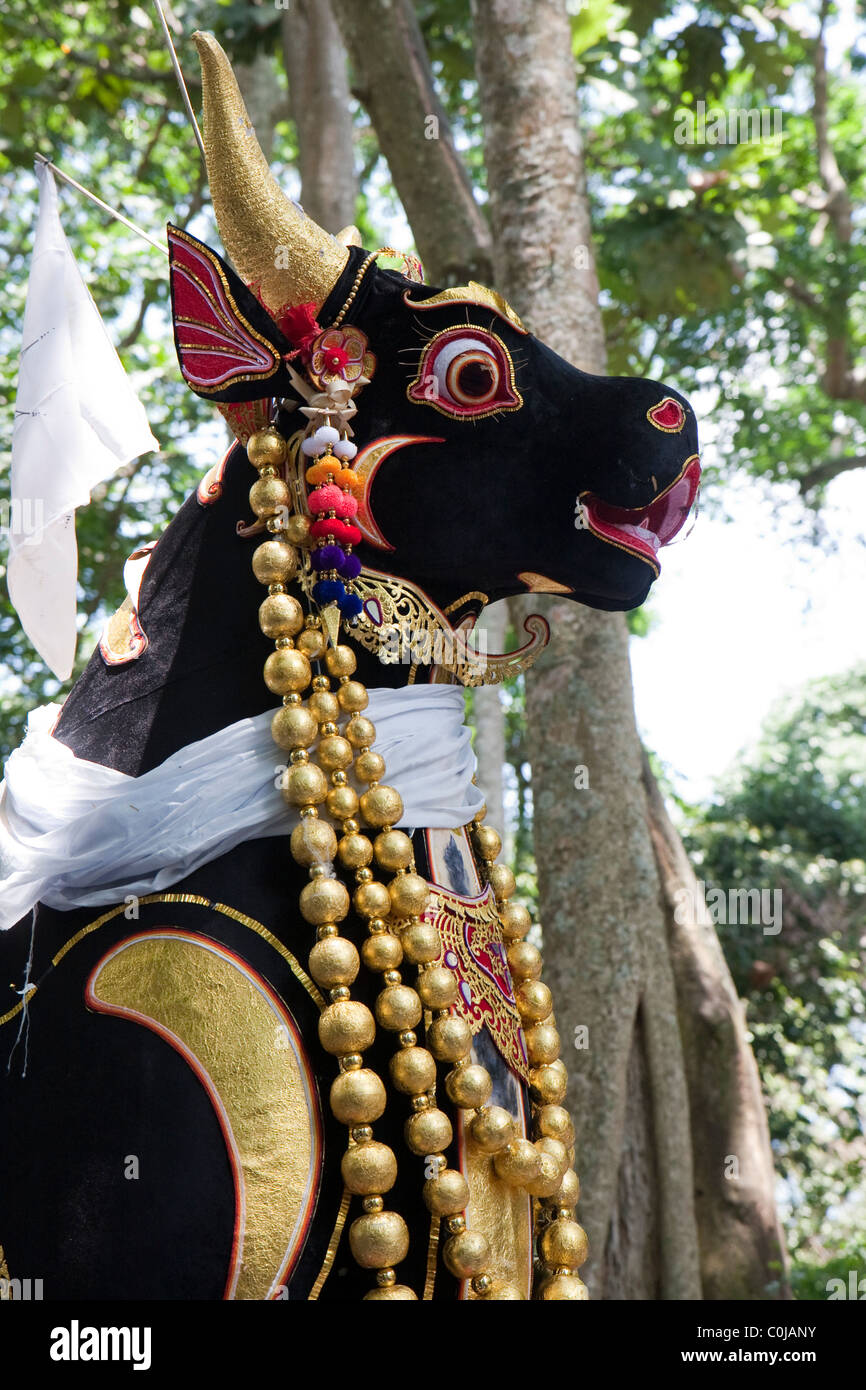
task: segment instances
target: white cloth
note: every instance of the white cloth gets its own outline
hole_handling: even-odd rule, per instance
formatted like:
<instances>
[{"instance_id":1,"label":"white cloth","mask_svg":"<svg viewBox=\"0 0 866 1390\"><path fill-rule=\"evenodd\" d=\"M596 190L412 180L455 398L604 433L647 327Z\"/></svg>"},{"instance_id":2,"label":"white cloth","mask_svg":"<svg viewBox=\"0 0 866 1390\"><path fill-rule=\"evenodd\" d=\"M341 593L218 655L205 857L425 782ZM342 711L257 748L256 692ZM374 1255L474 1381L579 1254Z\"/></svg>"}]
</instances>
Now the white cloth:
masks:
<instances>
[{"instance_id":1,"label":"white cloth","mask_svg":"<svg viewBox=\"0 0 866 1390\"><path fill-rule=\"evenodd\" d=\"M89 503L91 490L136 456L159 447L76 264L59 219L56 188L51 170L39 163L40 203L25 313L12 445L10 546L7 579L10 596L30 641L58 677L64 681L72 671L77 637L76 614L77 550L73 510Z\"/></svg>"},{"instance_id":2,"label":"white cloth","mask_svg":"<svg viewBox=\"0 0 866 1390\"><path fill-rule=\"evenodd\" d=\"M271 711L240 721L184 748L144 775L135 778L78 757L50 734L60 706L48 704L30 714L26 738L8 760L0 801L0 928L9 929L39 901L59 909L112 903L167 888L247 839L286 834L298 819L278 790L285 756L270 737ZM456 686L424 686L370 690L367 713L377 727L375 747L385 757L387 782L401 791L405 812L399 824L408 827L454 827L468 823L484 801L472 779L476 764L468 730L463 723L463 691Z\"/></svg>"}]
</instances>

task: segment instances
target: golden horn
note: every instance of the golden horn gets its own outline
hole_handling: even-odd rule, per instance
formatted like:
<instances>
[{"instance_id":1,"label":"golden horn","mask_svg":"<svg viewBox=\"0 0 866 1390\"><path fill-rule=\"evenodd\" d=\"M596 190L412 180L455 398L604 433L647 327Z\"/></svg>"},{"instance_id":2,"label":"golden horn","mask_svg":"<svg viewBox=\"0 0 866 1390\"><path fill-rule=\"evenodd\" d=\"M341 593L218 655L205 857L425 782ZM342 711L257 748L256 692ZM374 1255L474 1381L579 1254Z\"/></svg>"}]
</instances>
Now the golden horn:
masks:
<instances>
[{"instance_id":1,"label":"golden horn","mask_svg":"<svg viewBox=\"0 0 866 1390\"><path fill-rule=\"evenodd\" d=\"M212 34L199 32L193 34L201 62L203 93L203 134L209 183L217 224L226 249L236 269L274 316L286 306L314 301L319 308L336 283L348 259L348 249L309 218L277 186L260 147L227 56Z\"/></svg>"}]
</instances>

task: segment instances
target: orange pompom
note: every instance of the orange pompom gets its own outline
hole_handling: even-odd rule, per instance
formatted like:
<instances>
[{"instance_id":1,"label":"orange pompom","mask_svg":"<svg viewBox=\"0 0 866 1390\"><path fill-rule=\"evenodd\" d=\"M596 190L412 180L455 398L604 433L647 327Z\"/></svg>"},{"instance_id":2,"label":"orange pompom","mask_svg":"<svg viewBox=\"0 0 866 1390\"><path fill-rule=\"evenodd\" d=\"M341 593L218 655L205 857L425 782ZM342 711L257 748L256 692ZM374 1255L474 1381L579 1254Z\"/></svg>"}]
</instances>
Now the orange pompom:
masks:
<instances>
[{"instance_id":1,"label":"orange pompom","mask_svg":"<svg viewBox=\"0 0 866 1390\"><path fill-rule=\"evenodd\" d=\"M347 468L343 468L336 477L335 481L338 486L342 488L347 488L354 492L359 492L363 491L364 483L364 479L352 469Z\"/></svg>"},{"instance_id":2,"label":"orange pompom","mask_svg":"<svg viewBox=\"0 0 866 1390\"><path fill-rule=\"evenodd\" d=\"M306 470L306 480L312 486L317 486L329 482L339 471L339 461L335 459L329 459L325 461L319 461Z\"/></svg>"}]
</instances>

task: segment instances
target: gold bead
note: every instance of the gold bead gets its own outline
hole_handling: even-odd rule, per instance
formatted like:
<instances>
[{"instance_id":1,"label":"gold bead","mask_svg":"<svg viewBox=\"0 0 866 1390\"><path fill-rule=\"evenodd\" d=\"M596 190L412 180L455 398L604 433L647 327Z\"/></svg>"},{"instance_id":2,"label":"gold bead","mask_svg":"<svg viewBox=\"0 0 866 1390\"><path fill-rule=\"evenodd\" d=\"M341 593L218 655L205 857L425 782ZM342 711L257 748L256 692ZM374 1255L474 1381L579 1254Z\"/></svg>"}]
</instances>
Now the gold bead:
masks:
<instances>
[{"instance_id":1,"label":"gold bead","mask_svg":"<svg viewBox=\"0 0 866 1390\"><path fill-rule=\"evenodd\" d=\"M310 974L315 982L324 989L331 989L337 986L351 985L357 976L360 964L358 953L353 943L344 937L336 937L317 942L310 951L308 966Z\"/></svg>"},{"instance_id":2,"label":"gold bead","mask_svg":"<svg viewBox=\"0 0 866 1390\"><path fill-rule=\"evenodd\" d=\"M287 774L283 791L284 799L293 806L315 805L324 801L327 794L327 783L324 773L314 764L299 764L290 768Z\"/></svg>"},{"instance_id":3,"label":"gold bead","mask_svg":"<svg viewBox=\"0 0 866 1390\"><path fill-rule=\"evenodd\" d=\"M523 905L515 903L508 903L500 908L499 918L502 935L504 940L510 942L518 940L525 936L532 924L529 912Z\"/></svg>"},{"instance_id":4,"label":"gold bead","mask_svg":"<svg viewBox=\"0 0 866 1390\"><path fill-rule=\"evenodd\" d=\"M356 669L357 663L355 653L349 645L341 644L328 649L325 659L325 666L329 673L333 677L351 676Z\"/></svg>"},{"instance_id":5,"label":"gold bead","mask_svg":"<svg viewBox=\"0 0 866 1390\"><path fill-rule=\"evenodd\" d=\"M371 746L375 739L376 732L374 724L367 718L356 713L349 721L345 730L345 735L355 748L365 748Z\"/></svg>"},{"instance_id":6,"label":"gold bead","mask_svg":"<svg viewBox=\"0 0 866 1390\"><path fill-rule=\"evenodd\" d=\"M523 1032L527 1051L527 1056L531 1066L536 1066L553 1062L559 1057L560 1047L560 1038L557 1030L550 1022L535 1024Z\"/></svg>"},{"instance_id":7,"label":"gold bead","mask_svg":"<svg viewBox=\"0 0 866 1390\"><path fill-rule=\"evenodd\" d=\"M375 1037L375 1022L372 1014L364 1003L352 1000L328 1005L320 1015L318 1025L319 1038L325 1051L333 1055L362 1052L372 1045Z\"/></svg>"},{"instance_id":8,"label":"gold bead","mask_svg":"<svg viewBox=\"0 0 866 1390\"><path fill-rule=\"evenodd\" d=\"M392 1056L389 1063L390 1076L396 1089L405 1094L412 1095L419 1095L426 1092L436 1083L436 1063L430 1052L425 1048L410 1045Z\"/></svg>"},{"instance_id":9,"label":"gold bead","mask_svg":"<svg viewBox=\"0 0 866 1390\"><path fill-rule=\"evenodd\" d=\"M357 1145L364 1145L371 1141L373 1133L371 1126L366 1125L353 1128L350 1132L351 1137Z\"/></svg>"},{"instance_id":10,"label":"gold bead","mask_svg":"<svg viewBox=\"0 0 866 1390\"><path fill-rule=\"evenodd\" d=\"M337 698L340 708L348 713L358 712L366 708L369 701L366 689L362 683L351 680L340 686L337 692Z\"/></svg>"},{"instance_id":11,"label":"gold bead","mask_svg":"<svg viewBox=\"0 0 866 1390\"><path fill-rule=\"evenodd\" d=\"M548 1018L552 1011L552 996L549 988L540 981L528 981L520 983L515 992L515 998L522 1020L533 1023L541 1022Z\"/></svg>"},{"instance_id":12,"label":"gold bead","mask_svg":"<svg viewBox=\"0 0 866 1390\"><path fill-rule=\"evenodd\" d=\"M331 735L321 739L316 751L316 756L320 764L325 771L343 770L351 764L353 755L352 747L346 739L339 735Z\"/></svg>"},{"instance_id":13,"label":"gold bead","mask_svg":"<svg viewBox=\"0 0 866 1390\"><path fill-rule=\"evenodd\" d=\"M507 960L512 979L516 982L524 980L538 980L542 970L542 957L536 947L525 941L513 941L507 948Z\"/></svg>"},{"instance_id":14,"label":"gold bead","mask_svg":"<svg viewBox=\"0 0 866 1390\"><path fill-rule=\"evenodd\" d=\"M438 1176L426 1181L423 1187L423 1200L432 1213L442 1216L456 1215L464 1210L468 1203L470 1195L468 1184L462 1173L457 1170L445 1168Z\"/></svg>"},{"instance_id":15,"label":"gold bead","mask_svg":"<svg viewBox=\"0 0 866 1390\"><path fill-rule=\"evenodd\" d=\"M517 1286L507 1281L501 1280L494 1280L490 1289L486 1296L489 1301L525 1301L523 1294Z\"/></svg>"},{"instance_id":16,"label":"gold bead","mask_svg":"<svg viewBox=\"0 0 866 1390\"><path fill-rule=\"evenodd\" d=\"M442 1152L450 1145L453 1135L451 1121L445 1113L437 1108L429 1108L412 1115L405 1122L404 1131L406 1142L411 1152L419 1156Z\"/></svg>"},{"instance_id":17,"label":"gold bead","mask_svg":"<svg viewBox=\"0 0 866 1390\"><path fill-rule=\"evenodd\" d=\"M472 1278L481 1274L490 1260L490 1248L488 1240L479 1230L467 1230L449 1238L445 1243L443 1249L443 1259L450 1272L458 1279Z\"/></svg>"},{"instance_id":18,"label":"gold bead","mask_svg":"<svg viewBox=\"0 0 866 1390\"><path fill-rule=\"evenodd\" d=\"M379 753L370 750L359 753L355 761L353 771L359 781L369 783L377 782L385 775L385 760Z\"/></svg>"},{"instance_id":19,"label":"gold bead","mask_svg":"<svg viewBox=\"0 0 866 1390\"><path fill-rule=\"evenodd\" d=\"M351 816L358 810L358 798L354 789L347 785L338 785L331 788L326 797L326 809L333 818L343 820Z\"/></svg>"},{"instance_id":20,"label":"gold bead","mask_svg":"<svg viewBox=\"0 0 866 1390\"><path fill-rule=\"evenodd\" d=\"M339 928L334 923L326 923L317 927L316 936L317 941L321 941L330 939L339 936ZM310 873L314 872L311 868Z\"/></svg>"},{"instance_id":21,"label":"gold bead","mask_svg":"<svg viewBox=\"0 0 866 1390\"><path fill-rule=\"evenodd\" d=\"M556 1274L542 1285L540 1297L544 1301L589 1301L589 1296L588 1290L578 1276L569 1274Z\"/></svg>"},{"instance_id":22,"label":"gold bead","mask_svg":"<svg viewBox=\"0 0 866 1390\"><path fill-rule=\"evenodd\" d=\"M276 512L280 507L287 508L290 496L288 487L282 479L275 477L258 479L252 486L249 493L250 507L257 517L267 517Z\"/></svg>"},{"instance_id":23,"label":"gold bead","mask_svg":"<svg viewBox=\"0 0 866 1390\"><path fill-rule=\"evenodd\" d=\"M275 639L295 636L303 627L303 611L299 602L293 596L283 593L268 595L259 606L259 626L265 636Z\"/></svg>"},{"instance_id":24,"label":"gold bead","mask_svg":"<svg viewBox=\"0 0 866 1390\"><path fill-rule=\"evenodd\" d=\"M362 816L368 825L379 828L386 825L394 825L403 815L403 802L398 790L386 785L379 785L370 788L360 796L360 808Z\"/></svg>"},{"instance_id":25,"label":"gold bead","mask_svg":"<svg viewBox=\"0 0 866 1390\"><path fill-rule=\"evenodd\" d=\"M474 844L480 858L485 861L491 862L495 860L501 851L502 845L501 837L493 827L477 826L474 833Z\"/></svg>"},{"instance_id":26,"label":"gold bead","mask_svg":"<svg viewBox=\"0 0 866 1390\"><path fill-rule=\"evenodd\" d=\"M560 1187L554 1195L556 1206L565 1210L572 1210L576 1205L580 1195L580 1183L578 1175L572 1168L564 1173Z\"/></svg>"},{"instance_id":27,"label":"gold bead","mask_svg":"<svg viewBox=\"0 0 866 1390\"><path fill-rule=\"evenodd\" d=\"M454 1062L460 1060L469 1053L472 1045L472 1035L468 1024L462 1019L456 1016L450 1016L446 1018L434 1020L428 1031L428 1046L438 1060Z\"/></svg>"},{"instance_id":28,"label":"gold bead","mask_svg":"<svg viewBox=\"0 0 866 1390\"><path fill-rule=\"evenodd\" d=\"M457 980L453 971L444 966L433 966L418 975L417 992L424 1006L432 1010L448 1008L456 1001L458 991Z\"/></svg>"},{"instance_id":29,"label":"gold bead","mask_svg":"<svg viewBox=\"0 0 866 1390\"><path fill-rule=\"evenodd\" d=\"M486 1105L492 1090L492 1080L486 1068L478 1064L470 1064L452 1070L446 1078L445 1085L448 1096L452 1103L463 1109L475 1109Z\"/></svg>"},{"instance_id":30,"label":"gold bead","mask_svg":"<svg viewBox=\"0 0 866 1390\"><path fill-rule=\"evenodd\" d=\"M397 1161L391 1147L379 1142L370 1142L348 1148L342 1157L341 1170L344 1183L351 1193L358 1195L370 1195L389 1191L393 1186L397 1176Z\"/></svg>"},{"instance_id":31,"label":"gold bead","mask_svg":"<svg viewBox=\"0 0 866 1390\"><path fill-rule=\"evenodd\" d=\"M330 1092L330 1104L333 1115L341 1123L349 1125L368 1124L380 1118L386 1107L386 1091L380 1077L369 1067L340 1074L333 1082Z\"/></svg>"},{"instance_id":32,"label":"gold bead","mask_svg":"<svg viewBox=\"0 0 866 1390\"><path fill-rule=\"evenodd\" d=\"M339 1066L341 1071L350 1071L359 1069L363 1064L363 1059L360 1053L354 1054L350 1054L342 1055L339 1059Z\"/></svg>"},{"instance_id":33,"label":"gold bead","mask_svg":"<svg viewBox=\"0 0 866 1390\"><path fill-rule=\"evenodd\" d=\"M421 1002L415 990L407 985L390 985L379 994L375 1002L375 1012L377 1021L385 1030L398 1032L408 1028L413 1028L420 1020L423 1012Z\"/></svg>"},{"instance_id":34,"label":"gold bead","mask_svg":"<svg viewBox=\"0 0 866 1390\"><path fill-rule=\"evenodd\" d=\"M349 819L344 825L343 828L345 834L357 834L360 830L360 825L357 821Z\"/></svg>"},{"instance_id":35,"label":"gold bead","mask_svg":"<svg viewBox=\"0 0 866 1390\"><path fill-rule=\"evenodd\" d=\"M287 453L286 439L273 427L269 426L252 434L247 442L246 450L250 463L257 468L268 466L279 468L284 464Z\"/></svg>"},{"instance_id":36,"label":"gold bead","mask_svg":"<svg viewBox=\"0 0 866 1390\"><path fill-rule=\"evenodd\" d=\"M490 1275L484 1274L473 1277L471 1284L472 1290L478 1297L485 1297L490 1293L494 1282Z\"/></svg>"},{"instance_id":37,"label":"gold bead","mask_svg":"<svg viewBox=\"0 0 866 1390\"><path fill-rule=\"evenodd\" d=\"M366 968L378 974L394 969L400 965L403 953L399 940L388 932L384 932L368 937L363 943L361 949L361 957Z\"/></svg>"},{"instance_id":38,"label":"gold bead","mask_svg":"<svg viewBox=\"0 0 866 1390\"><path fill-rule=\"evenodd\" d=\"M284 583L296 574L299 563L299 557L297 549L282 538L275 538L263 542L257 547L252 556L252 568L256 579L263 584Z\"/></svg>"},{"instance_id":39,"label":"gold bead","mask_svg":"<svg viewBox=\"0 0 866 1390\"><path fill-rule=\"evenodd\" d=\"M539 1107L534 1116L534 1123L537 1133L541 1136L555 1139L562 1143L566 1149L572 1146L574 1142L574 1128L569 1112L560 1105L547 1105Z\"/></svg>"},{"instance_id":40,"label":"gold bead","mask_svg":"<svg viewBox=\"0 0 866 1390\"><path fill-rule=\"evenodd\" d=\"M357 913L363 917L380 917L388 914L390 910L390 899L387 888L382 884L374 881L360 885L356 890L353 897L353 904Z\"/></svg>"},{"instance_id":41,"label":"gold bead","mask_svg":"<svg viewBox=\"0 0 866 1390\"><path fill-rule=\"evenodd\" d=\"M305 818L292 831L290 842L292 855L296 862L304 866L332 862L337 849L337 839L333 828L325 822L317 818Z\"/></svg>"},{"instance_id":42,"label":"gold bead","mask_svg":"<svg viewBox=\"0 0 866 1390\"><path fill-rule=\"evenodd\" d=\"M400 1284L396 1284L388 1287L377 1287L365 1293L363 1301L380 1301L384 1300L405 1301L417 1301L417 1296L410 1287Z\"/></svg>"},{"instance_id":43,"label":"gold bead","mask_svg":"<svg viewBox=\"0 0 866 1390\"><path fill-rule=\"evenodd\" d=\"M396 1285L396 1273L393 1268L386 1267L378 1270L376 1276L376 1282L379 1287L390 1287Z\"/></svg>"},{"instance_id":44,"label":"gold bead","mask_svg":"<svg viewBox=\"0 0 866 1390\"><path fill-rule=\"evenodd\" d=\"M364 1198L362 1202L362 1207L365 1213L382 1211L384 1207L384 1202L382 1197L378 1195L372 1195ZM389 1283L393 1281L387 1280L383 1283ZM393 1271L387 1271L393 1275Z\"/></svg>"},{"instance_id":45,"label":"gold bead","mask_svg":"<svg viewBox=\"0 0 866 1390\"><path fill-rule=\"evenodd\" d=\"M503 1107L494 1105L482 1109L470 1122L470 1131L472 1139L479 1148L488 1153L495 1153L506 1148L514 1139L516 1132L515 1120Z\"/></svg>"},{"instance_id":46,"label":"gold bead","mask_svg":"<svg viewBox=\"0 0 866 1390\"><path fill-rule=\"evenodd\" d=\"M373 855L373 846L369 838L356 832L345 834L339 844L337 853L341 863L348 869L357 869L365 867L371 862Z\"/></svg>"},{"instance_id":47,"label":"gold bead","mask_svg":"<svg viewBox=\"0 0 866 1390\"><path fill-rule=\"evenodd\" d=\"M426 1094L413 1096L410 1101L411 1110L414 1114L429 1109L431 1110L435 1108L430 1096Z\"/></svg>"},{"instance_id":48,"label":"gold bead","mask_svg":"<svg viewBox=\"0 0 866 1390\"><path fill-rule=\"evenodd\" d=\"M329 1002L334 1003L351 999L350 990L345 987L338 987L330 990L328 994Z\"/></svg>"},{"instance_id":49,"label":"gold bead","mask_svg":"<svg viewBox=\"0 0 866 1390\"><path fill-rule=\"evenodd\" d=\"M530 1071L530 1088L532 1097L538 1104L560 1104L564 1098L567 1088L567 1073L563 1063L558 1060L546 1065L532 1067Z\"/></svg>"},{"instance_id":50,"label":"gold bead","mask_svg":"<svg viewBox=\"0 0 866 1390\"><path fill-rule=\"evenodd\" d=\"M398 830L381 831L376 837L373 846L377 862L383 869L392 872L408 867L413 860L413 850L411 838L403 831Z\"/></svg>"},{"instance_id":51,"label":"gold bead","mask_svg":"<svg viewBox=\"0 0 866 1390\"><path fill-rule=\"evenodd\" d=\"M304 514L294 514L287 519L285 528L286 534L290 542L299 547L307 547L310 543L310 519Z\"/></svg>"},{"instance_id":52,"label":"gold bead","mask_svg":"<svg viewBox=\"0 0 866 1390\"><path fill-rule=\"evenodd\" d=\"M559 1163L552 1155L543 1152L539 1155L541 1163L539 1177L525 1184L525 1190L529 1195L542 1199L549 1199L555 1195L562 1181L562 1170Z\"/></svg>"},{"instance_id":53,"label":"gold bead","mask_svg":"<svg viewBox=\"0 0 866 1390\"><path fill-rule=\"evenodd\" d=\"M325 652L327 644L326 636L320 630L309 628L301 632L297 639L297 648L305 654L311 662L321 659Z\"/></svg>"},{"instance_id":54,"label":"gold bead","mask_svg":"<svg viewBox=\"0 0 866 1390\"><path fill-rule=\"evenodd\" d=\"M406 1256L409 1246L409 1234L405 1223L398 1213L383 1211L358 1217L352 1224L349 1233L350 1248L357 1263L364 1268L372 1269L399 1264Z\"/></svg>"},{"instance_id":55,"label":"gold bead","mask_svg":"<svg viewBox=\"0 0 866 1390\"><path fill-rule=\"evenodd\" d=\"M400 938L406 960L415 964L423 964L437 961L442 953L442 945L438 930L432 923L414 922L401 932Z\"/></svg>"},{"instance_id":56,"label":"gold bead","mask_svg":"<svg viewBox=\"0 0 866 1390\"><path fill-rule=\"evenodd\" d=\"M300 894L299 904L301 913L305 920L312 925L341 921L347 916L350 903L348 890L339 880L327 877L318 877L305 885Z\"/></svg>"},{"instance_id":57,"label":"gold bead","mask_svg":"<svg viewBox=\"0 0 866 1390\"><path fill-rule=\"evenodd\" d=\"M360 866L355 873L356 882L363 884L373 881L373 871L365 866Z\"/></svg>"},{"instance_id":58,"label":"gold bead","mask_svg":"<svg viewBox=\"0 0 866 1390\"><path fill-rule=\"evenodd\" d=\"M401 985L401 976L399 970L395 969L389 969L383 976L384 983L387 985ZM407 1030L398 1030L402 1032Z\"/></svg>"},{"instance_id":59,"label":"gold bead","mask_svg":"<svg viewBox=\"0 0 866 1390\"><path fill-rule=\"evenodd\" d=\"M314 678L314 689L307 702L310 711L319 724L335 721L339 715L339 706L336 696L326 689L315 689L315 680L319 678Z\"/></svg>"},{"instance_id":60,"label":"gold bead","mask_svg":"<svg viewBox=\"0 0 866 1390\"><path fill-rule=\"evenodd\" d=\"M267 658L264 668L264 679L268 689L277 694L303 691L309 683L311 674L309 662L304 654L294 649L282 649L273 653Z\"/></svg>"},{"instance_id":61,"label":"gold bead","mask_svg":"<svg viewBox=\"0 0 866 1390\"><path fill-rule=\"evenodd\" d=\"M405 1048L414 1047L417 1043L417 1035L415 1031L411 1030L406 1030L398 1034L398 1042L401 1048Z\"/></svg>"},{"instance_id":62,"label":"gold bead","mask_svg":"<svg viewBox=\"0 0 866 1390\"><path fill-rule=\"evenodd\" d=\"M417 874L409 872L397 873L388 886L392 914L396 917L406 917L420 915L428 905L430 897L430 886L427 880ZM362 795L362 810L364 798Z\"/></svg>"},{"instance_id":63,"label":"gold bead","mask_svg":"<svg viewBox=\"0 0 866 1390\"><path fill-rule=\"evenodd\" d=\"M271 722L272 737L279 747L287 751L309 747L314 742L317 732L316 721L307 709L297 704L277 709Z\"/></svg>"},{"instance_id":64,"label":"gold bead","mask_svg":"<svg viewBox=\"0 0 866 1390\"><path fill-rule=\"evenodd\" d=\"M515 892L516 886L514 875L510 868L504 864L493 864L488 871L488 879L498 901L504 900L508 898Z\"/></svg>"},{"instance_id":65,"label":"gold bead","mask_svg":"<svg viewBox=\"0 0 866 1390\"><path fill-rule=\"evenodd\" d=\"M588 1253L588 1241L584 1229L570 1217L558 1218L544 1229L539 1239L539 1252L544 1262L552 1268L561 1267L576 1269L586 1260Z\"/></svg>"},{"instance_id":66,"label":"gold bead","mask_svg":"<svg viewBox=\"0 0 866 1390\"><path fill-rule=\"evenodd\" d=\"M504 1149L495 1154L493 1162L496 1175L510 1186L520 1187L539 1178L541 1171L541 1156L529 1140L517 1137Z\"/></svg>"},{"instance_id":67,"label":"gold bead","mask_svg":"<svg viewBox=\"0 0 866 1390\"><path fill-rule=\"evenodd\" d=\"M466 1229L466 1220L464 1215L460 1214L447 1219L445 1223L450 1234L458 1234Z\"/></svg>"}]
</instances>

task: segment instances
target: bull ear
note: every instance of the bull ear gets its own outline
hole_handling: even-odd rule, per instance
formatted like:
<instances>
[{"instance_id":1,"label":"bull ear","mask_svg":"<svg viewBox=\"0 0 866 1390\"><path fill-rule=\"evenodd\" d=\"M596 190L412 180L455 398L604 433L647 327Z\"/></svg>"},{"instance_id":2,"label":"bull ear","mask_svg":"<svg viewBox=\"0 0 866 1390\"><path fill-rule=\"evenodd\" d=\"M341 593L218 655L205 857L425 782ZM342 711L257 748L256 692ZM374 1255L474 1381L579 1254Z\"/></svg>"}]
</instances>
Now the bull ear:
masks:
<instances>
[{"instance_id":1,"label":"bull ear","mask_svg":"<svg viewBox=\"0 0 866 1390\"><path fill-rule=\"evenodd\" d=\"M253 129L228 58L212 34L198 32L193 35L201 61L203 94L203 131L208 177L215 214L223 243L240 276L260 298L276 320L287 307L312 302L319 308L335 285L348 259L348 247L323 230L283 193L272 176Z\"/></svg>"}]
</instances>

